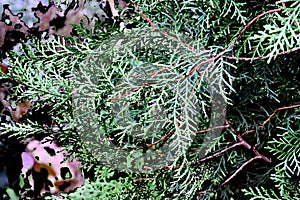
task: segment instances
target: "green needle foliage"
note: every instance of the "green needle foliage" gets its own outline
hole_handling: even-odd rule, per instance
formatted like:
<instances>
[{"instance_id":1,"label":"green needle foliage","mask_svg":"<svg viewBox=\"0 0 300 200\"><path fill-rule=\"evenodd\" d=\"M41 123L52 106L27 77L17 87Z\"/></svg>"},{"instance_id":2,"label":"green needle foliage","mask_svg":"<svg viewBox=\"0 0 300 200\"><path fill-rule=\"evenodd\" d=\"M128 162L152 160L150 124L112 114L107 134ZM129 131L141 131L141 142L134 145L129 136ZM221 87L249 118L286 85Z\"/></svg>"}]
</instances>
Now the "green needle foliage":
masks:
<instances>
[{"instance_id":1,"label":"green needle foliage","mask_svg":"<svg viewBox=\"0 0 300 200\"><path fill-rule=\"evenodd\" d=\"M25 117L23 123L5 124L0 128L2 132L18 139L41 135L53 135L54 140L81 161L86 180L84 186L61 196L65 199L249 199L300 199L300 92L300 76L299 57L300 37L299 22L300 2L295 0L270 1L164 0L137 1L130 2L113 27L99 22L92 32L81 26L75 26L72 37L53 37L46 39L31 38L29 43L24 43L20 54L12 52L8 54L12 67L6 76L15 82L15 96L20 100L29 99L32 107ZM34 118L34 111L48 107L46 115L51 119L51 127L41 120ZM128 117L126 122L118 121L123 114ZM166 145L175 155L162 150ZM150 74L154 75L147 84L143 84ZM164 109L163 115L154 115L160 109ZM204 131L210 128L219 131L220 135L213 131ZM146 153L150 155L147 159L141 156ZM113 143L114 147L109 149L108 143Z\"/></svg>"}]
</instances>

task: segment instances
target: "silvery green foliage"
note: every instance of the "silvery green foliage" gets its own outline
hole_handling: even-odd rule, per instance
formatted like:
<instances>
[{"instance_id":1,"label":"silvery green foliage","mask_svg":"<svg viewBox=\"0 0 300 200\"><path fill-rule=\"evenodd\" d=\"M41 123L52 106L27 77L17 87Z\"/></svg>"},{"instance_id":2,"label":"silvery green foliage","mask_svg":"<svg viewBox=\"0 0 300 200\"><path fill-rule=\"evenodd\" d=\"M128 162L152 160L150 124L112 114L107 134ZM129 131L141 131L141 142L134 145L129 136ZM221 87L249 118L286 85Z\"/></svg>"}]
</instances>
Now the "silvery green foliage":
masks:
<instances>
[{"instance_id":1,"label":"silvery green foliage","mask_svg":"<svg viewBox=\"0 0 300 200\"><path fill-rule=\"evenodd\" d=\"M204 51L197 41L191 41L178 34L166 33L173 36L167 37L159 32L147 29L129 31L110 38L102 43L99 48L95 49L81 65L79 71L76 71L75 86L74 107L74 115L80 137L100 161L120 170L146 171L146 166L154 170L164 167L174 167L179 163L185 165L190 163L186 152L193 142L201 117L209 121L208 109L217 101L225 104L227 99L224 87L226 81L222 75L225 70L225 66L233 66L220 59L215 63L202 66L198 64L219 51L218 48ZM190 187L188 183L192 183L196 179L195 174L190 168L178 168L171 188L176 188L181 191L178 195L192 195L201 184ZM138 142L145 141L149 143L154 142L163 136L168 132L175 132L164 142L159 154L148 149L146 153L138 149L129 150ZM103 109L96 113L94 102L102 102ZM144 109L133 109L132 102L144 105ZM188 76L185 75L198 65L202 75L195 71ZM178 186L178 181L186 178L186 184ZM193 91L200 91L202 87L207 94L199 92L197 96ZM206 144L211 150L215 144L209 144L209 139ZM111 140L117 140L119 147L112 144ZM215 92L219 94L220 98L215 98ZM217 112L212 107L211 112ZM92 133L90 139L87 133ZM121 147L122 151L115 149ZM201 81L196 84L201 77ZM209 100L204 100L206 96ZM100 125L96 122L100 120Z\"/></svg>"},{"instance_id":2,"label":"silvery green foliage","mask_svg":"<svg viewBox=\"0 0 300 200\"><path fill-rule=\"evenodd\" d=\"M157 37L156 44L152 37L143 37L144 41L140 41L141 36L151 33L160 34L149 29L145 31L134 31L129 33L131 40L126 41L122 44L118 43L120 37L116 36L117 40L98 41L89 39L86 43L78 43L70 44L71 40L64 40L53 37L47 40L33 40L30 45L26 44L22 50L22 55L12 54L15 58L10 75L20 84L14 87L20 98L33 99L33 109L45 103L52 106L49 112L57 124L49 130L58 135L68 148L74 148L72 143L65 141L78 139L73 131L78 132L84 149L78 149L78 153L74 152L82 160L88 162L92 160L103 162L119 169L130 169L129 167L145 170L144 166L149 166L154 169L171 164L171 168L179 163L182 165L191 164L186 152L191 145L201 119L201 123L209 122L209 110L213 97L213 91L219 91L219 95L224 95L222 99L227 99L224 84L227 80L223 79L224 66L232 66L221 59L205 67L200 67L202 78L195 88L194 86L200 75L196 70L184 80L180 80L203 60L217 53L219 48L204 51L197 41L188 42L188 47L181 40L182 36L174 34L178 39L162 38ZM149 80L150 91L145 92L151 103L141 117L147 125L141 125L137 122L127 124L123 127L116 122L111 123L119 113L110 114L117 109L106 98L120 95L129 90L143 86L144 77L139 80L138 76L146 76L158 72L165 67L166 72L156 74L155 78ZM156 162L161 154L152 153L148 160L134 158L140 150L132 150L126 157L123 151L118 151L114 148L105 148L105 144L112 138L117 137L119 148L126 148L135 145L136 141L124 140L131 134L142 140L155 141L171 130L175 133L164 143L169 146L165 153L166 159ZM199 189L204 180L199 178L192 168L177 168L170 188L175 191L179 190L178 196L191 195ZM12 127L6 126L7 133L12 132L19 137L28 137L28 134L35 134L41 131L32 132L23 125L18 124ZM161 42L168 42L159 51L153 52L154 59L151 63L145 55L133 55L141 52L151 50ZM146 99L139 99L140 91L128 94L123 102L134 100L143 101ZM151 116L158 107L164 107L163 119ZM144 134L136 135L133 131L136 124L147 130ZM209 177L210 168L203 167L199 171ZM77 94L81 94L79 101L84 101L85 96L90 99L86 104L76 101ZM96 123L100 123L96 133L90 129ZM99 113L92 112L99 104L102 108ZM84 111L79 118L76 112L77 107ZM179 180L186 179L186 183L177 185ZM199 180L199 185L190 186L195 180ZM119 44L118 53L111 51ZM132 45L135 37L139 44ZM120 109L130 109L127 104ZM99 44L98 49L94 49L95 43ZM83 114L93 118L83 118ZM113 94L113 89L118 88L117 92ZM199 91L196 95L190 91ZM146 67L140 66L142 61ZM160 126L153 130L154 125ZM83 150L89 151L82 155ZM144 48L143 44L150 44ZM177 45L169 47L173 43ZM132 69L137 70L128 73ZM23 89L23 83L27 88ZM132 79L133 75L138 77ZM81 130L84 126L88 128ZM132 59L127 60L131 55ZM172 156L171 152L175 152Z\"/></svg>"},{"instance_id":3,"label":"silvery green foliage","mask_svg":"<svg viewBox=\"0 0 300 200\"><path fill-rule=\"evenodd\" d=\"M288 118L282 122L282 125L278 128L282 133L278 135L279 137L269 141L267 148L278 157L278 163L274 169L275 173L271 174L271 179L275 184L275 189L280 192L275 192L275 190L270 190L266 188L260 187L244 189L245 194L248 195L254 199L266 198L267 199L284 199L288 200L295 199L292 197L299 197L300 193L298 188L297 177L299 177L300 170L299 166L300 162L299 157L300 153L299 126L300 115L299 114L299 109L298 109L295 116ZM296 126L296 130L294 130L294 124ZM298 121L298 128L297 126Z\"/></svg>"},{"instance_id":4,"label":"silvery green foliage","mask_svg":"<svg viewBox=\"0 0 300 200\"><path fill-rule=\"evenodd\" d=\"M258 56L260 57L265 56L269 56L268 63L275 56L280 52L288 51L295 47L299 46L300 42L300 36L296 33L300 31L299 27L300 1L283 0L276 2L279 7L285 3L291 3L289 8L280 7L283 9L281 13L275 13L269 17L271 23L264 25L263 30L255 34L249 38L249 48L255 48L253 56Z\"/></svg>"},{"instance_id":5,"label":"silvery green foliage","mask_svg":"<svg viewBox=\"0 0 300 200\"><path fill-rule=\"evenodd\" d=\"M124 18L121 30L117 27L98 26L95 34L82 27L76 27L79 37L52 38L46 41L33 39L31 44L24 44L21 55L10 53L13 67L8 77L13 78L19 84L15 88L19 98L32 100L33 109L45 105L51 108L48 112L54 122L51 128L34 122L5 126L7 133L21 138L31 134L54 133L67 150L74 153L85 165L85 169L95 168L101 162L115 167L115 161L126 161L120 168L144 170L142 174L128 174L130 180L123 185L114 179L111 183L117 185L113 192L125 189L126 198L153 199L173 198L184 199L234 199L244 197L250 199L291 199L299 194L299 141L298 137L299 121L297 110L280 111L261 129L256 128L278 108L293 104L299 104L298 82L299 72L299 57L296 53L288 55L284 52L299 47L298 32L299 1L281 1L276 4L266 1L259 3L255 1L172 1L144 1L140 0L135 2L143 13L161 30L169 34L164 39L147 37L147 32L162 34L158 31L148 31L149 23L133 10L129 9L132 16ZM231 175L253 157L252 149L234 148L217 155L205 162L196 162L202 156L197 152L206 145L204 153L221 151L238 142L237 135L249 130L255 130L243 138L252 145L257 144L257 150L272 158L273 163L252 162L223 187L219 185ZM220 108L225 101L228 106L227 121L232 127L224 130L220 136L206 143L204 138L205 134L195 134L195 130L204 130L219 124L211 121L210 114L214 112L212 108ZM96 179L96 182L89 183L77 191L79 197L84 192L91 192L101 188L108 193L112 190L110 180ZM281 7L282 13L275 12L260 18L250 25L237 42L235 39L247 23L264 12ZM143 182L143 188L133 182L141 177L150 178L148 182ZM97 168L95 176L111 177L102 169ZM166 146L176 153L162 154L159 150ZM171 131L167 138L148 148L147 145L155 142ZM258 55L265 56L266 61L259 58L250 63L251 58ZM152 74L146 85L140 83L148 74ZM221 100L219 104L212 104L213 94ZM199 106L200 110L196 118L189 115L199 108L193 106ZM212 61L199 66L198 70L193 71L198 64L208 59ZM124 114L129 120L123 123L118 113ZM135 30L126 30L126 26L136 23ZM155 163L162 155L167 158L165 163L159 161ZM158 73L151 79L152 75L167 67L166 73ZM217 119L222 118L223 112L215 112ZM160 131L156 131L155 125L165 127ZM157 49L163 42L167 42L163 49ZM143 134L135 133L135 129L144 130ZM161 109L167 111L161 115L156 111ZM114 144L108 150L106 145L110 142ZM140 157L146 153L150 155L147 159ZM75 197L76 192L65 197ZM78 112L84 115L78 118ZM132 42L122 39L130 38ZM126 103L132 101L134 106ZM122 101L118 97L124 95ZM245 56L246 60L238 59ZM172 48L166 48L169 43ZM168 167L156 168L163 165Z\"/></svg>"}]
</instances>

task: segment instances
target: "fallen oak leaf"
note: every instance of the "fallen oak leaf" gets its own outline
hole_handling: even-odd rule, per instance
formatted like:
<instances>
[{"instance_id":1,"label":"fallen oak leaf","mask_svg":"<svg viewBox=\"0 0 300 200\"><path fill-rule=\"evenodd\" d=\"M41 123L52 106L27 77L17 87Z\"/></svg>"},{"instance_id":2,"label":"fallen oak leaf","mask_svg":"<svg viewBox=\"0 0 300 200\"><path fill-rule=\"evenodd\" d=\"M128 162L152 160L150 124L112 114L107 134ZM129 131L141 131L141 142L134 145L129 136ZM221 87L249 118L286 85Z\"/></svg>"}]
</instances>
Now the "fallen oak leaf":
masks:
<instances>
[{"instance_id":1,"label":"fallen oak leaf","mask_svg":"<svg viewBox=\"0 0 300 200\"><path fill-rule=\"evenodd\" d=\"M6 65L0 64L1 71L5 74L9 73L8 72L8 69Z\"/></svg>"},{"instance_id":2,"label":"fallen oak leaf","mask_svg":"<svg viewBox=\"0 0 300 200\"><path fill-rule=\"evenodd\" d=\"M17 104L16 110L12 110L12 108L10 107L8 108L14 121L18 122L19 120L22 116L24 114L31 108L30 105L30 101L28 100L23 101L25 102L21 102Z\"/></svg>"},{"instance_id":3,"label":"fallen oak leaf","mask_svg":"<svg viewBox=\"0 0 300 200\"><path fill-rule=\"evenodd\" d=\"M30 141L30 138L26 147L26 151L22 153L22 161L23 165L22 172L23 176L28 180L32 190L42 194L49 192L60 197L60 193L68 192L84 184L84 179L81 173L80 165L81 163L76 159L71 159L69 153L65 151L53 141L49 141L50 137L46 137L40 141L34 139ZM35 181L41 181L42 187L38 187L35 183ZM38 180L40 174L45 174L45 177L41 178L44 180Z\"/></svg>"}]
</instances>

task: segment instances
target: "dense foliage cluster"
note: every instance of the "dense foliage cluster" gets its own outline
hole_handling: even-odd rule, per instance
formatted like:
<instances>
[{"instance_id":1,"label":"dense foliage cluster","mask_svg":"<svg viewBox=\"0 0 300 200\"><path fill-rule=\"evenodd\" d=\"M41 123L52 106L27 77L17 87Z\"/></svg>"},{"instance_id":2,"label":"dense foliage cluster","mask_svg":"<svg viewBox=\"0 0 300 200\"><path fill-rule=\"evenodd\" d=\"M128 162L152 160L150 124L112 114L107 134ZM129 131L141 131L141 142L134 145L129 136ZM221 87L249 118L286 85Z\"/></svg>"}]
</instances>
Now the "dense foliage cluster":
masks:
<instances>
[{"instance_id":1,"label":"dense foliage cluster","mask_svg":"<svg viewBox=\"0 0 300 200\"><path fill-rule=\"evenodd\" d=\"M21 36L12 34L14 30L3 16L0 25L9 35L9 40L0 37L2 60L8 63L8 71L3 64L2 84L0 99L3 106L2 116L11 116L1 121L0 134L0 158L12 155L17 165L13 178L9 173L4 176L11 163L0 164L0 177L6 177L7 181L0 181L3 194L11 198L86 199L206 199L300 199L300 82L300 53L300 2L296 0L267 1L213 0L151 0L117 1L94 1L57 2L35 8L44 17L52 11L51 17L43 22L49 27L42 30L37 23L35 28L28 27ZM80 161L80 169L85 180L83 185L71 191L60 188L53 192L49 183L50 171L46 171L44 188L33 187L34 183L21 176L21 153L26 151L26 141L42 141L46 138L63 148L69 163ZM83 10L101 4L101 17L95 12L91 21ZM15 23L21 16L9 13L7 5L3 10L13 17ZM65 5L66 11L58 13L58 5ZM81 23L74 24L70 16L76 16ZM21 41L19 48L12 51L14 45ZM7 93L13 101L6 100Z\"/></svg>"}]
</instances>

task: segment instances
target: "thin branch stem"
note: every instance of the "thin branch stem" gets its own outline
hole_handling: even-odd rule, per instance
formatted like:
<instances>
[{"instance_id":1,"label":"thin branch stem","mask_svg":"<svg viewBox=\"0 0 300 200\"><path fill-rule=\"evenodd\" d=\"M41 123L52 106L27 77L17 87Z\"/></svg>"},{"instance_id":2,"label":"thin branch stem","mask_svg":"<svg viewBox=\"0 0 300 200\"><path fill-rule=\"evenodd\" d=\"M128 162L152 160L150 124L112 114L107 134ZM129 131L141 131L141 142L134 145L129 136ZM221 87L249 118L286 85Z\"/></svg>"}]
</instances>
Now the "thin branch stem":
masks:
<instances>
[{"instance_id":1,"label":"thin branch stem","mask_svg":"<svg viewBox=\"0 0 300 200\"><path fill-rule=\"evenodd\" d=\"M235 39L232 43L227 49L231 49L234 45L240 38L242 35L250 26L251 25L260 18L264 16L265 15L276 12L280 12L282 10L279 8L277 9L269 10L260 14L255 17L249 22L246 25L242 30L240 33Z\"/></svg>"},{"instance_id":2,"label":"thin branch stem","mask_svg":"<svg viewBox=\"0 0 300 200\"><path fill-rule=\"evenodd\" d=\"M145 178L141 177L136 179L132 182L145 181L154 180L154 178Z\"/></svg>"},{"instance_id":3,"label":"thin branch stem","mask_svg":"<svg viewBox=\"0 0 300 200\"><path fill-rule=\"evenodd\" d=\"M156 25L150 20L152 19L150 19L143 13L141 11L135 3L131 0L130 1L133 6L140 14L150 25L153 29L157 29Z\"/></svg>"},{"instance_id":4,"label":"thin branch stem","mask_svg":"<svg viewBox=\"0 0 300 200\"><path fill-rule=\"evenodd\" d=\"M295 108L300 107L300 104L295 104L297 105L287 106L275 109L275 111L263 122L263 126L264 125L270 121L271 119L272 118L273 118L276 113L281 110L285 110Z\"/></svg>"},{"instance_id":5,"label":"thin branch stem","mask_svg":"<svg viewBox=\"0 0 300 200\"><path fill-rule=\"evenodd\" d=\"M256 149L256 145L257 146L256 144L253 148L253 152L254 152L256 156L247 161L240 166L229 178L224 181L221 185L222 186L226 184L231 180L239 173L243 170L244 166L245 167L254 161L258 159L262 159L266 161L267 162L271 163L271 159L268 158L260 154Z\"/></svg>"},{"instance_id":6,"label":"thin branch stem","mask_svg":"<svg viewBox=\"0 0 300 200\"><path fill-rule=\"evenodd\" d=\"M235 60L240 61L238 60L245 61L249 61L260 60L264 60L270 58L270 57L268 54L267 56L259 57L243 57L227 56L223 56L226 58L231 60ZM281 52L277 54L272 56L273 57L280 55L284 55L289 54L296 51L300 50L300 47L296 47L296 48L291 49L287 51Z\"/></svg>"},{"instance_id":7,"label":"thin branch stem","mask_svg":"<svg viewBox=\"0 0 300 200\"><path fill-rule=\"evenodd\" d=\"M215 60L222 56L231 49L238 40L239 40L242 35L250 26L252 24L257 20L265 15L276 12L280 12L282 10L279 8L277 9L275 9L264 12L258 15L249 22L247 24L242 30L239 34L227 48L216 56L214 56L208 59L201 62L196 66L188 72L186 73L186 77L188 77L189 76L201 66L208 63L211 63Z\"/></svg>"},{"instance_id":8,"label":"thin branch stem","mask_svg":"<svg viewBox=\"0 0 300 200\"><path fill-rule=\"evenodd\" d=\"M300 104L295 104L297 105L286 106L275 109L271 115L269 115L269 117L264 121L262 125L257 126L258 129L261 129L263 126L264 125L268 123L273 118L277 112L281 110L285 110L295 108L300 107ZM240 135L242 136L247 135L247 134L255 132L257 130L252 129L252 130L245 131L245 132Z\"/></svg>"},{"instance_id":9,"label":"thin branch stem","mask_svg":"<svg viewBox=\"0 0 300 200\"><path fill-rule=\"evenodd\" d=\"M225 125L221 126L218 126L210 128L203 130L196 131L197 134L204 133L217 129L223 129L228 128L231 126L229 125Z\"/></svg>"}]
</instances>

